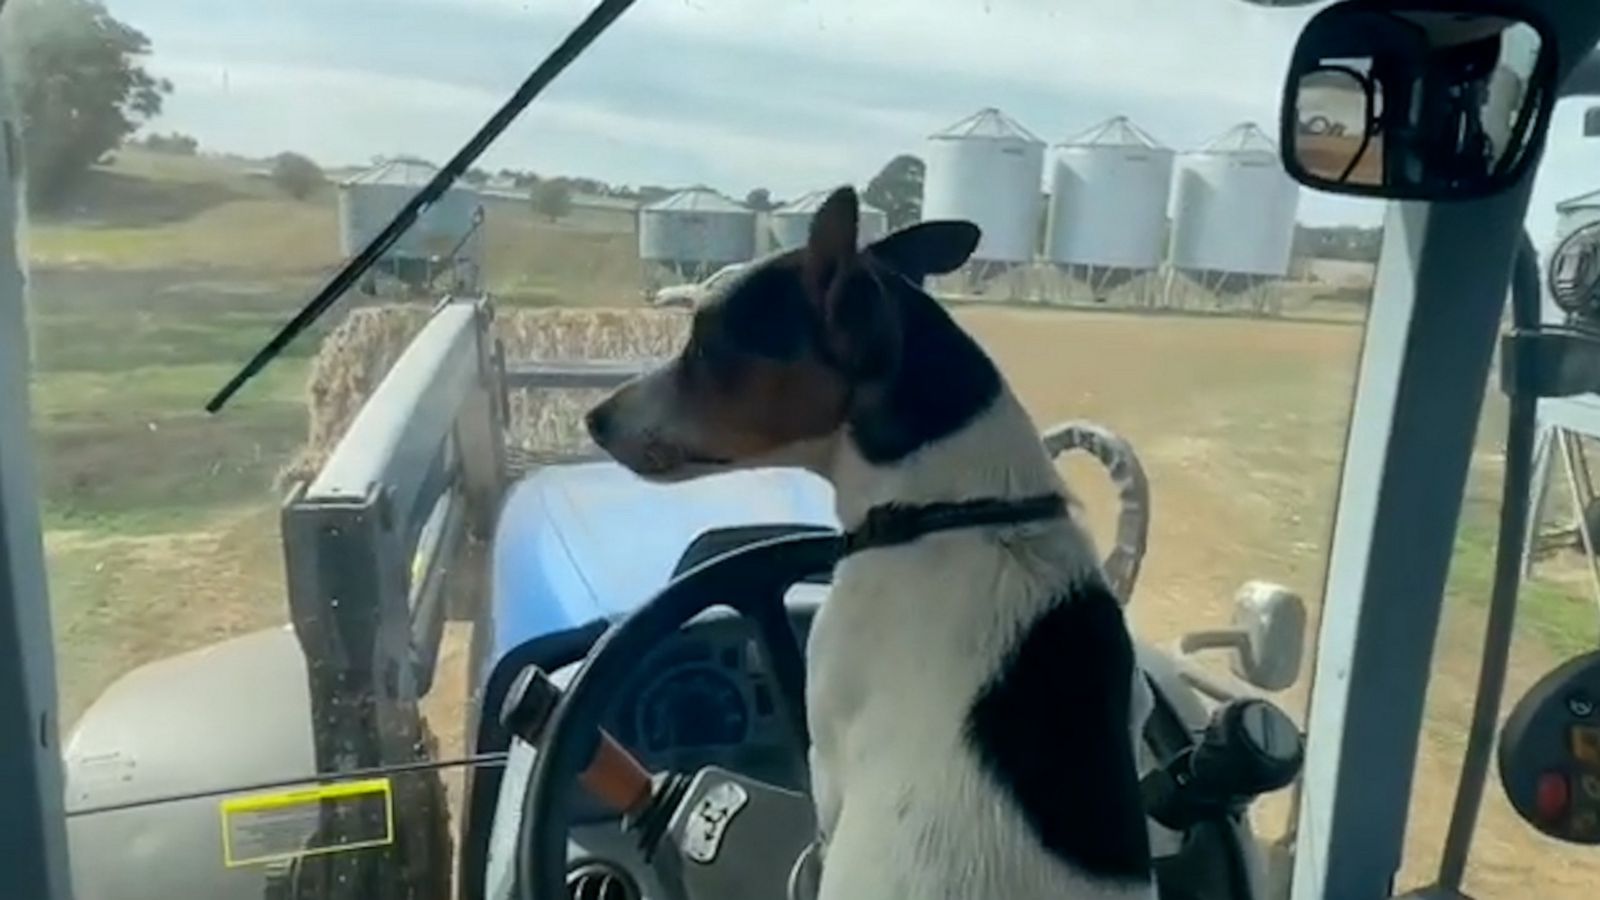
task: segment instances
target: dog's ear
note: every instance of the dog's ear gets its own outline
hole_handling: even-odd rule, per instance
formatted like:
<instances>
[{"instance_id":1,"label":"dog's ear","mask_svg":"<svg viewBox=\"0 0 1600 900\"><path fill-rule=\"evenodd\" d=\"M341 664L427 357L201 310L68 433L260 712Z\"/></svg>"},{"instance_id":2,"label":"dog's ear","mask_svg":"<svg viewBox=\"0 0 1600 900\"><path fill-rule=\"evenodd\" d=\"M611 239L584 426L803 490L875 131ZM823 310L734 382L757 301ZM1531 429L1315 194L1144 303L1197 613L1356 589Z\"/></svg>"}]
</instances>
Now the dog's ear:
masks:
<instances>
[{"instance_id":1,"label":"dog's ear","mask_svg":"<svg viewBox=\"0 0 1600 900\"><path fill-rule=\"evenodd\" d=\"M865 381L884 377L897 366L898 324L890 301L876 281L863 275L858 254L859 201L853 188L842 187L832 193L813 216L804 257L804 275L807 292L822 316L829 357L852 379Z\"/></svg>"},{"instance_id":2,"label":"dog's ear","mask_svg":"<svg viewBox=\"0 0 1600 900\"><path fill-rule=\"evenodd\" d=\"M973 222L962 220L933 220L909 226L879 240L866 249L873 256L915 281L920 281L924 276L946 274L960 268L970 257L981 239L981 229Z\"/></svg>"},{"instance_id":3,"label":"dog's ear","mask_svg":"<svg viewBox=\"0 0 1600 900\"><path fill-rule=\"evenodd\" d=\"M817 300L824 300L843 281L856 263L859 220L859 200L851 187L842 187L831 193L812 218L805 255L805 273L808 289Z\"/></svg>"}]
</instances>

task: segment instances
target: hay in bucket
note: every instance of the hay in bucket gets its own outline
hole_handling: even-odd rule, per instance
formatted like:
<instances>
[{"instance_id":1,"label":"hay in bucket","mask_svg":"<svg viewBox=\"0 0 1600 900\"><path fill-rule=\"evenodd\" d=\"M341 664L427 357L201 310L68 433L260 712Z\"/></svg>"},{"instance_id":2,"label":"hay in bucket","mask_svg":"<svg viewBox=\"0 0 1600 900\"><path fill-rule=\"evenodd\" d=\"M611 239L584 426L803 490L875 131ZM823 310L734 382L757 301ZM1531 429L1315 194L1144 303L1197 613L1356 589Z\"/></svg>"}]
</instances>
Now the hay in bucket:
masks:
<instances>
[{"instance_id":1,"label":"hay in bucket","mask_svg":"<svg viewBox=\"0 0 1600 900\"><path fill-rule=\"evenodd\" d=\"M364 403L431 315L431 306L411 304L384 304L352 310L324 341L314 361L308 381L309 426L307 443L280 477L284 483L313 478ZM507 361L654 360L674 354L687 338L689 318L683 311L642 308L517 308L496 310L492 332L503 345ZM506 440L513 461L536 459L582 451L591 445L582 425L582 414L600 398L602 391L522 390L511 393Z\"/></svg>"},{"instance_id":2,"label":"hay in bucket","mask_svg":"<svg viewBox=\"0 0 1600 900\"><path fill-rule=\"evenodd\" d=\"M497 314L494 331L503 343L508 361L657 360L676 353L687 337L689 318L682 310L632 309L520 309ZM512 391L506 439L512 463L524 467L545 458L581 453L593 447L582 424L582 415L604 395L600 390L539 390Z\"/></svg>"}]
</instances>

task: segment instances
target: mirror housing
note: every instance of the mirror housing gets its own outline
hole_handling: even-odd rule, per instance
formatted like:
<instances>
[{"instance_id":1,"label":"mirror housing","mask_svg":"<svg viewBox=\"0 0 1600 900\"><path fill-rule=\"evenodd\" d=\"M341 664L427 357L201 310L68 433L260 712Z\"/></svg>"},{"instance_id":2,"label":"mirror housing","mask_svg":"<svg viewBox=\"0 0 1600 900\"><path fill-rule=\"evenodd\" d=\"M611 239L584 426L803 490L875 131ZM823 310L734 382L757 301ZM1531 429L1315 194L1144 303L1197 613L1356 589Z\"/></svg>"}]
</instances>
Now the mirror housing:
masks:
<instances>
[{"instance_id":1,"label":"mirror housing","mask_svg":"<svg viewBox=\"0 0 1600 900\"><path fill-rule=\"evenodd\" d=\"M1235 594L1231 627L1190 633L1180 639L1178 647L1181 656L1209 649L1230 650L1230 670L1235 677L1259 689L1273 692L1285 690L1297 681L1301 670L1307 615L1303 598L1286 587L1267 581L1249 581Z\"/></svg>"},{"instance_id":2,"label":"mirror housing","mask_svg":"<svg viewBox=\"0 0 1600 900\"><path fill-rule=\"evenodd\" d=\"M1292 56L1282 103L1280 146L1285 169L1301 184L1339 194L1425 200L1463 200L1494 194L1516 182L1537 157L1555 97L1555 45L1545 24L1520 7L1496 0L1349 0L1325 8L1306 23Z\"/></svg>"},{"instance_id":3,"label":"mirror housing","mask_svg":"<svg viewBox=\"0 0 1600 900\"><path fill-rule=\"evenodd\" d=\"M1242 586L1235 596L1232 625L1244 634L1244 643L1236 648L1229 667L1236 676L1260 688L1271 691L1285 690L1297 681L1301 669L1307 617L1304 601L1299 595L1280 585L1262 581L1251 581Z\"/></svg>"}]
</instances>

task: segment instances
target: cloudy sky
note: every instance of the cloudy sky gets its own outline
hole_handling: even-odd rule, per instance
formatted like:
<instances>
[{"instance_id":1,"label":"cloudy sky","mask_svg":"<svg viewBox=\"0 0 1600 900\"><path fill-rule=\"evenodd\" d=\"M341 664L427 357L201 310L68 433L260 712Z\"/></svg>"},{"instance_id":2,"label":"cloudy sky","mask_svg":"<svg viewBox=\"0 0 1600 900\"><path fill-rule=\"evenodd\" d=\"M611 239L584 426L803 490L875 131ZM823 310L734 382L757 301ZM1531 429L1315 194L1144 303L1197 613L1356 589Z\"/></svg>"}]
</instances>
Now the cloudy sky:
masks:
<instances>
[{"instance_id":1,"label":"cloudy sky","mask_svg":"<svg viewBox=\"0 0 1600 900\"><path fill-rule=\"evenodd\" d=\"M985 105L999 106L1046 140L1057 141L1112 115L1124 114L1175 149L1193 146L1237 123L1253 120L1273 131L1282 72L1306 11L1262 9L1237 0L642 0L491 148L483 163L553 174L588 175L616 183L708 183L736 196L761 185L784 197L844 180L862 182L896 152L918 152L925 136ZM443 161L590 8L590 0L106 0L113 13L152 37L151 67L177 86L157 127L191 132L208 148L257 155L295 149L336 165L404 151ZM1551 232L1554 200L1600 185L1600 144L1579 139L1580 107L1560 108L1531 223L1537 237ZM1299 216L1306 222L1376 222L1378 204L1304 191Z\"/></svg>"}]
</instances>

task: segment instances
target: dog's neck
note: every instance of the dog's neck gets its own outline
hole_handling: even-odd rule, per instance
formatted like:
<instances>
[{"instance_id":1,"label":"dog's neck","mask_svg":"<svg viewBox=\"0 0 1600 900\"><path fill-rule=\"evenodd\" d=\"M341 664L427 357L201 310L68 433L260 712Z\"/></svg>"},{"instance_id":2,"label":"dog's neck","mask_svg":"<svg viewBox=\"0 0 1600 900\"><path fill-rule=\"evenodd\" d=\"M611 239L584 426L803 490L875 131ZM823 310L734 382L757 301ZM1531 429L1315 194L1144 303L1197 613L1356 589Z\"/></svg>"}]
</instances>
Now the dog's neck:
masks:
<instances>
[{"instance_id":1,"label":"dog's neck","mask_svg":"<svg viewBox=\"0 0 1600 900\"><path fill-rule=\"evenodd\" d=\"M837 513L844 528L857 526L870 508L891 503L904 505L986 498L1016 498L1066 490L1043 448L1035 425L986 354L932 298L914 289L897 291L905 325L897 374L891 382L871 389L836 442L825 475L835 486Z\"/></svg>"},{"instance_id":2,"label":"dog's neck","mask_svg":"<svg viewBox=\"0 0 1600 900\"><path fill-rule=\"evenodd\" d=\"M1010 391L1005 389L984 412L963 428L890 464L871 463L849 437L838 442L827 476L835 487L837 516L846 529L856 527L872 507L890 504L906 505L991 498L1022 498L1053 492L1066 494L1064 485L1043 450L1032 422Z\"/></svg>"}]
</instances>

